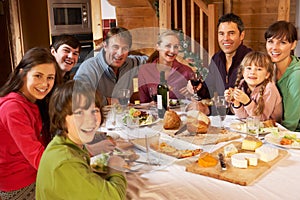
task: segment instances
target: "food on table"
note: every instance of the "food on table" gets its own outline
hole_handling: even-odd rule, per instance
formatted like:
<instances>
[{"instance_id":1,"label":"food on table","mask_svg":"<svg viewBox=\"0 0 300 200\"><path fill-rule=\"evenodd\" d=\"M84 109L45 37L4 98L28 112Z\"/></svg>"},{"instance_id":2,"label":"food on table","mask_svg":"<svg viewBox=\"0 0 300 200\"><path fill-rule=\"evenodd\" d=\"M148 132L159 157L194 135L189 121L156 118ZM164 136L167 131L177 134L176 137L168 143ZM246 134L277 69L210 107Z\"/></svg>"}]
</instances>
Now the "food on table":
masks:
<instances>
[{"instance_id":1,"label":"food on table","mask_svg":"<svg viewBox=\"0 0 300 200\"><path fill-rule=\"evenodd\" d=\"M262 133L266 133L268 132L273 133L277 133L279 132L279 128L277 126L275 121L273 120L268 120L260 122L260 127L259 132ZM237 131L245 133L247 133L247 127L245 122L234 122L230 124L230 128Z\"/></svg>"},{"instance_id":2,"label":"food on table","mask_svg":"<svg viewBox=\"0 0 300 200\"><path fill-rule=\"evenodd\" d=\"M181 123L181 119L180 118L176 112L171 110L167 110L165 113L164 117L163 124L164 129L177 129L179 128Z\"/></svg>"},{"instance_id":3,"label":"food on table","mask_svg":"<svg viewBox=\"0 0 300 200\"><path fill-rule=\"evenodd\" d=\"M238 151L236 147L235 148L234 144L230 144L224 147L224 153L225 157L230 157L234 154L238 153Z\"/></svg>"},{"instance_id":4,"label":"food on table","mask_svg":"<svg viewBox=\"0 0 300 200\"><path fill-rule=\"evenodd\" d=\"M258 162L258 156L256 154L244 153L239 153L231 156L231 163L234 167L241 168L248 168L248 165L253 166L257 166Z\"/></svg>"},{"instance_id":5,"label":"food on table","mask_svg":"<svg viewBox=\"0 0 300 200\"><path fill-rule=\"evenodd\" d=\"M136 153L133 149L123 150L116 148L115 150L114 148L113 155L117 155L125 159L127 159L131 161L137 160L140 156L137 154Z\"/></svg>"},{"instance_id":6,"label":"food on table","mask_svg":"<svg viewBox=\"0 0 300 200\"><path fill-rule=\"evenodd\" d=\"M280 144L283 145L290 145L299 146L300 144L299 145L300 141L300 138L297 138L297 135L292 133L288 134L290 133L288 133L284 135L280 141Z\"/></svg>"},{"instance_id":7,"label":"food on table","mask_svg":"<svg viewBox=\"0 0 300 200\"><path fill-rule=\"evenodd\" d=\"M234 98L234 91L235 89L230 87L228 90L229 90L230 98L230 100L232 103L235 99Z\"/></svg>"},{"instance_id":8,"label":"food on table","mask_svg":"<svg viewBox=\"0 0 300 200\"><path fill-rule=\"evenodd\" d=\"M278 149L277 149L264 145L260 147L255 150L255 154L256 152L259 156L259 159L265 162L268 162L273 160L277 157L279 153Z\"/></svg>"},{"instance_id":9,"label":"food on table","mask_svg":"<svg viewBox=\"0 0 300 200\"><path fill-rule=\"evenodd\" d=\"M210 120L205 114L200 111L195 110L191 110L187 112L187 128L188 132L192 133L193 134L200 134L207 133L209 125L210 125Z\"/></svg>"},{"instance_id":10,"label":"food on table","mask_svg":"<svg viewBox=\"0 0 300 200\"><path fill-rule=\"evenodd\" d=\"M91 157L90 161L90 165L93 170L99 172L103 173L107 173L108 169L108 163L109 157L109 153L104 153L97 155L98 156Z\"/></svg>"},{"instance_id":11,"label":"food on table","mask_svg":"<svg viewBox=\"0 0 300 200\"><path fill-rule=\"evenodd\" d=\"M170 99L169 101L169 105L170 107L179 106L181 103L179 99Z\"/></svg>"},{"instance_id":12,"label":"food on table","mask_svg":"<svg viewBox=\"0 0 300 200\"><path fill-rule=\"evenodd\" d=\"M151 147L156 150L162 153L175 157L180 159L183 158L191 157L200 154L202 151L202 149L192 149L194 150L186 149L177 149L174 147L170 145L165 142L162 142L157 146L152 145Z\"/></svg>"},{"instance_id":13,"label":"food on table","mask_svg":"<svg viewBox=\"0 0 300 200\"><path fill-rule=\"evenodd\" d=\"M246 136L244 140L242 142L242 149L247 150L253 151L259 147L262 146L263 142L262 144L262 141L257 138L253 136L248 136L250 135Z\"/></svg>"},{"instance_id":14,"label":"food on table","mask_svg":"<svg viewBox=\"0 0 300 200\"><path fill-rule=\"evenodd\" d=\"M198 165L201 167L212 167L217 165L218 161L218 159L217 159L210 154L211 153L205 152L201 154L198 159Z\"/></svg>"},{"instance_id":15,"label":"food on table","mask_svg":"<svg viewBox=\"0 0 300 200\"><path fill-rule=\"evenodd\" d=\"M246 133L247 131L246 123L242 122L234 122L230 124L230 128L236 131L237 131L241 132Z\"/></svg>"},{"instance_id":16,"label":"food on table","mask_svg":"<svg viewBox=\"0 0 300 200\"><path fill-rule=\"evenodd\" d=\"M280 141L280 144L283 145L291 145L294 141L292 139L283 137Z\"/></svg>"},{"instance_id":17,"label":"food on table","mask_svg":"<svg viewBox=\"0 0 300 200\"><path fill-rule=\"evenodd\" d=\"M211 106L213 105L213 100L209 99L202 99L200 102L204 104L204 105Z\"/></svg>"},{"instance_id":18,"label":"food on table","mask_svg":"<svg viewBox=\"0 0 300 200\"><path fill-rule=\"evenodd\" d=\"M142 111L134 108L130 108L129 113L124 116L123 121L126 125L127 123L127 118L134 118L138 117L139 119L139 125L147 125L152 124L154 120L155 120L153 116L145 111Z\"/></svg>"},{"instance_id":19,"label":"food on table","mask_svg":"<svg viewBox=\"0 0 300 200\"><path fill-rule=\"evenodd\" d=\"M271 120L267 120L262 122L264 127L265 128L274 127L278 127L276 125L276 121L269 119Z\"/></svg>"}]
</instances>

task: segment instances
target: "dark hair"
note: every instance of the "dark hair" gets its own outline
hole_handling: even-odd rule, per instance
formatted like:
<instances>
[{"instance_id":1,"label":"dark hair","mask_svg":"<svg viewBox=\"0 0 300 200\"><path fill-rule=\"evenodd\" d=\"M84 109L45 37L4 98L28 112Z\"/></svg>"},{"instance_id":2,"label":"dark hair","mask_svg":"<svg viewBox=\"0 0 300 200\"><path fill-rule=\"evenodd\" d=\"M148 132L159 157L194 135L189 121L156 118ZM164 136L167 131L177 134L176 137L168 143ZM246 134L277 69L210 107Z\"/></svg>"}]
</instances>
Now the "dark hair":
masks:
<instances>
[{"instance_id":1,"label":"dark hair","mask_svg":"<svg viewBox=\"0 0 300 200\"><path fill-rule=\"evenodd\" d=\"M295 26L290 22L284 21L278 21L269 26L264 35L266 41L269 38L284 39L288 40L289 43L293 43L293 42L298 40L297 37L297 30Z\"/></svg>"},{"instance_id":2,"label":"dark hair","mask_svg":"<svg viewBox=\"0 0 300 200\"><path fill-rule=\"evenodd\" d=\"M263 99L263 95L267 84L272 81L273 74L274 70L274 68L273 64L269 55L264 52L256 51L252 51L246 54L246 55L241 62L235 85L237 87L241 87L240 83L243 78L244 67L254 64L255 66L259 66L265 68L270 75L268 78L263 81L262 86L260 89L259 94L260 95L257 104L257 106L253 113L257 116L263 113L265 103Z\"/></svg>"},{"instance_id":3,"label":"dark hair","mask_svg":"<svg viewBox=\"0 0 300 200\"><path fill-rule=\"evenodd\" d=\"M120 37L125 39L131 49L132 43L132 36L130 32L125 28L119 27L114 27L110 29L106 36L105 42L108 44L109 43L109 39L114 36L117 35Z\"/></svg>"},{"instance_id":4,"label":"dark hair","mask_svg":"<svg viewBox=\"0 0 300 200\"><path fill-rule=\"evenodd\" d=\"M239 32L241 33L243 32L245 28L243 22L240 17L232 13L227 13L229 14L226 14L220 17L218 21L217 28L218 28L221 23L228 22L232 22L237 24Z\"/></svg>"},{"instance_id":5,"label":"dark hair","mask_svg":"<svg viewBox=\"0 0 300 200\"><path fill-rule=\"evenodd\" d=\"M68 132L66 125L66 119L65 121L67 115L72 115L74 110L76 110L84 102L83 109L88 109L91 104L95 102L96 107L102 109L102 102L99 94L88 85L79 81L71 80L57 87L53 93L50 99L49 109L50 121L50 129L51 133L63 136L65 136ZM103 115L101 118L101 124L103 119Z\"/></svg>"},{"instance_id":6,"label":"dark hair","mask_svg":"<svg viewBox=\"0 0 300 200\"><path fill-rule=\"evenodd\" d=\"M28 50L22 58L20 62L15 69L10 75L7 81L1 89L0 92L0 96L4 96L11 92L15 92L19 91L22 87L24 83L23 79L32 68L38 65L48 63L52 63L54 64L56 73L55 74L55 83L53 84L60 83L61 83L62 76L60 71L61 71L58 65L54 56L50 53L49 49L39 47L35 47L33 48Z\"/></svg>"},{"instance_id":7,"label":"dark hair","mask_svg":"<svg viewBox=\"0 0 300 200\"><path fill-rule=\"evenodd\" d=\"M50 47L50 48L54 48L56 52L60 46L64 44L68 45L74 49L78 48L79 46L79 53L81 49L81 45L79 41L75 36L71 35L64 34L62 35L61 35L55 38L51 46Z\"/></svg>"}]
</instances>

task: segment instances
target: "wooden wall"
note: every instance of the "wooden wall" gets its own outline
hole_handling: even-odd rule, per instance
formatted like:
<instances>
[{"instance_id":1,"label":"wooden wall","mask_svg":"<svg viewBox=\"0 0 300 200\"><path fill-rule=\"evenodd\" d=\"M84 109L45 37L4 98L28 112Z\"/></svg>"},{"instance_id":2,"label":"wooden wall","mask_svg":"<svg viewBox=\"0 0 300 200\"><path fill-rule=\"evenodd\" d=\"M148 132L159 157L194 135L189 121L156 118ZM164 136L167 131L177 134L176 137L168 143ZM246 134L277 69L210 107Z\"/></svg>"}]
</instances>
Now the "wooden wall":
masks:
<instances>
[{"instance_id":1,"label":"wooden wall","mask_svg":"<svg viewBox=\"0 0 300 200\"><path fill-rule=\"evenodd\" d=\"M9 16L8 8L9 6L8 1L1 1L0 4L1 7L0 12L0 38L1 42L0 49L0 87L2 87L6 81L8 76L11 72L12 71L11 62L11 53L9 47L9 20Z\"/></svg>"},{"instance_id":2,"label":"wooden wall","mask_svg":"<svg viewBox=\"0 0 300 200\"><path fill-rule=\"evenodd\" d=\"M282 18L279 15L279 3L284 4L284 6L288 6L290 4L289 20L295 24L296 18L296 0L223 0L223 13L232 12L240 16L245 24L246 35L245 37L244 44L254 49L254 50L258 50L265 51L265 44L264 33L268 26L275 22L278 18ZM220 0L214 0L219 3L220 3Z\"/></svg>"},{"instance_id":3,"label":"wooden wall","mask_svg":"<svg viewBox=\"0 0 300 200\"><path fill-rule=\"evenodd\" d=\"M145 53L149 55L153 52L153 48L157 40L158 32L158 18L156 14L155 10L153 6L153 0L107 0L110 4L116 7L116 11L117 23L118 26L124 27L132 31L133 38L133 42L132 50L136 50L141 49L140 52Z\"/></svg>"}]
</instances>

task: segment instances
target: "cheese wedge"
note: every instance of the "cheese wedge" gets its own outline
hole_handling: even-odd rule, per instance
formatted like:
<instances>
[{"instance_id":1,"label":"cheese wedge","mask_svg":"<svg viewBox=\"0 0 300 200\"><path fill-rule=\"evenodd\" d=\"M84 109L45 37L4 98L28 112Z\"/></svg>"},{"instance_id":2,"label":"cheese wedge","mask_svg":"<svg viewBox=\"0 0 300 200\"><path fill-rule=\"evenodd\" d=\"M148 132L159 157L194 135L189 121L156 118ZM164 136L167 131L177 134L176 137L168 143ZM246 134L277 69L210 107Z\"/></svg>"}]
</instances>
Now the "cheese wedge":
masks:
<instances>
[{"instance_id":1,"label":"cheese wedge","mask_svg":"<svg viewBox=\"0 0 300 200\"><path fill-rule=\"evenodd\" d=\"M279 152L277 151L279 150L274 148L264 145L260 147L255 150L255 154L256 152L259 156L259 159L265 162L268 162L273 160L277 157Z\"/></svg>"},{"instance_id":2,"label":"cheese wedge","mask_svg":"<svg viewBox=\"0 0 300 200\"><path fill-rule=\"evenodd\" d=\"M257 138L256 138L252 136L247 136L242 142L242 149L247 150L253 151L259 147L262 146L263 142L262 144L262 141Z\"/></svg>"},{"instance_id":3,"label":"cheese wedge","mask_svg":"<svg viewBox=\"0 0 300 200\"><path fill-rule=\"evenodd\" d=\"M231 163L234 167L241 168L248 168L248 165L255 166L257 166L258 160L258 155L249 153L239 153L231 156Z\"/></svg>"}]
</instances>

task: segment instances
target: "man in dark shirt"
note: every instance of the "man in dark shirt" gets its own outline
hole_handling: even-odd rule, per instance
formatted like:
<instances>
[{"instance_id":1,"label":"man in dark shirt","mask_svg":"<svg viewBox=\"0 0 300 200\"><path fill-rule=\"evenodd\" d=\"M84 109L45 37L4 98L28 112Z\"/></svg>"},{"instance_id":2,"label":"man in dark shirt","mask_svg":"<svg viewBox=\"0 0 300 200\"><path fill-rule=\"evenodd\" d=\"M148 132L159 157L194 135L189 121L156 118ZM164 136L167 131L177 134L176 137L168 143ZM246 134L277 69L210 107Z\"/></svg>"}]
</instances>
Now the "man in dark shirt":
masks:
<instances>
[{"instance_id":1,"label":"man in dark shirt","mask_svg":"<svg viewBox=\"0 0 300 200\"><path fill-rule=\"evenodd\" d=\"M218 31L218 40L219 46L221 50L214 54L211 60L209 67L209 71L202 88L202 83L198 87L198 94L202 99L208 96L213 97L215 93L220 96L224 96L224 91L230 87L234 87L237 76L238 70L241 62L245 55L252 50L244 45L243 46L243 42L245 35L244 25L240 17L232 13L223 15L219 20L217 25Z\"/></svg>"}]
</instances>

